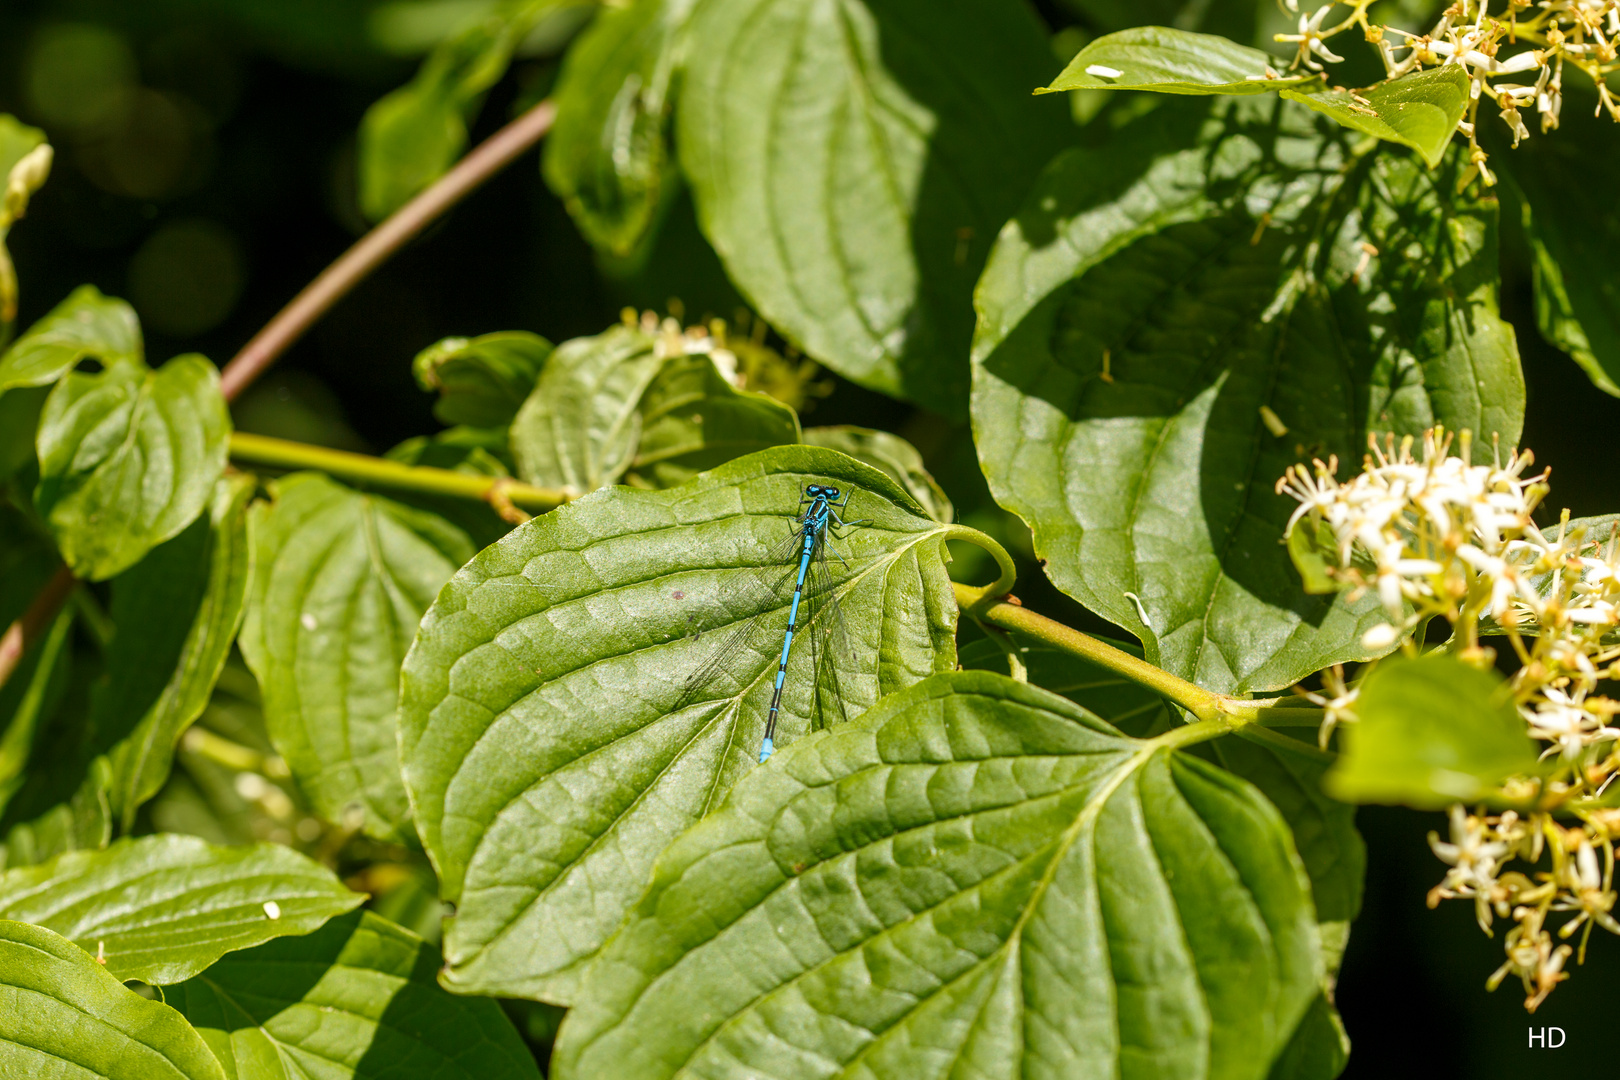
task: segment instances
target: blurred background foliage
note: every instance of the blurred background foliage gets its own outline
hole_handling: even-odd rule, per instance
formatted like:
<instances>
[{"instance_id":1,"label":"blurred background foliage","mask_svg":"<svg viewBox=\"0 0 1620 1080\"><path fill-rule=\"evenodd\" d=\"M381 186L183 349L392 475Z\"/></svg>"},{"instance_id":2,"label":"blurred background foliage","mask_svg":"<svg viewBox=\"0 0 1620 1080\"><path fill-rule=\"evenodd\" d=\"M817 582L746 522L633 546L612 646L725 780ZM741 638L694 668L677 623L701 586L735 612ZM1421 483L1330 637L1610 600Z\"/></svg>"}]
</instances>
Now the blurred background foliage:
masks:
<instances>
[{"instance_id":1,"label":"blurred background foliage","mask_svg":"<svg viewBox=\"0 0 1620 1080\"><path fill-rule=\"evenodd\" d=\"M412 78L426 53L496 5L491 0L10 0L0 7L0 109L44 129L57 149L57 167L10 240L22 288L18 325L27 326L83 282L135 304L153 359L198 350L222 364L294 294L367 228L356 172L357 130L368 107ZM670 195L652 248L621 259L595 254L541 178L531 153L442 220L348 297L233 408L238 429L376 454L440 425L410 369L415 353L443 337L522 328L558 342L603 330L627 307L738 319L742 303L699 231L687 195ZM1501 946L1477 933L1467 904L1427 911L1422 895L1441 874L1423 839L1440 816L1369 807L1358 818L1370 848L1367 896L1340 979L1339 1004L1356 1044L1348 1076L1488 1077L1515 1074L1528 1062L1526 1027L1559 1024L1570 1034L1557 1063L1568 1068L1608 1060L1606 1016L1620 986L1620 945L1599 934L1582 977L1528 1019L1515 992L1482 993ZM421 855L361 838L352 824L327 825L312 815L265 737L253 676L233 658L205 715L181 742L178 768L161 796L141 810L148 826L235 844L261 838L293 844L335 866L388 917L435 939L440 912L430 871ZM1535 333L1525 242L1505 211L1502 310L1517 328L1530 397L1524 440L1555 473L1553 505L1583 516L1620 509L1620 475L1592 450L1620 421L1620 402L1593 389L1582 371ZM917 445L963 521L991 533L1024 557L1018 593L1035 607L1089 630L1108 629L1046 584L1031 560L1026 531L989 501L965 428L820 373L805 424L855 424L895 431ZM1271 0L1041 1L1057 55L1067 60L1091 37L1130 25L1167 23L1261 44L1290 21ZM475 103L468 136L473 144L550 91L564 47L589 11L543 20L514 49L514 63ZM1109 112L1152 108L1157 98L1073 94L1077 139ZM539 1047L555 1033L556 1010L530 1003L510 1003L520 1029ZM1438 6L1426 0L1392 0L1375 19L1416 22ZM963 561L953 572L982 580L990 568Z\"/></svg>"}]
</instances>

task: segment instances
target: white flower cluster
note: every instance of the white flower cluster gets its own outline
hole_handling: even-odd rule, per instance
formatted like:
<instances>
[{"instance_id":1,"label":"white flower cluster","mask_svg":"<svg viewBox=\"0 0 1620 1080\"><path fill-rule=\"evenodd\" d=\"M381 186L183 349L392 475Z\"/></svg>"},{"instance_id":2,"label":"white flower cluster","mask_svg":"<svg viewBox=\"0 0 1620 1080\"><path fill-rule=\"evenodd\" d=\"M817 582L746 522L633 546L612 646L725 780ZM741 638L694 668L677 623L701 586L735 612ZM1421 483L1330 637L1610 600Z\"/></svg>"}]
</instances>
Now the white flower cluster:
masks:
<instances>
[{"instance_id":1,"label":"white flower cluster","mask_svg":"<svg viewBox=\"0 0 1620 1080\"><path fill-rule=\"evenodd\" d=\"M1429 837L1434 851L1450 868L1428 899L1473 898L1480 926L1488 933L1494 917L1512 918L1506 961L1487 984L1493 988L1511 973L1520 976L1532 1011L1564 977L1571 946L1557 944L1544 924L1550 913L1577 913L1556 931L1562 938L1597 924L1616 934L1612 836L1620 835L1620 811L1598 799L1620 771L1620 702L1598 692L1601 680L1620 678L1620 534L1614 525L1595 530L1571 524L1566 510L1556 527L1542 530L1531 517L1548 490L1546 471L1527 476L1534 459L1528 451L1493 452L1490 464L1474 464L1467 431L1456 440L1435 428L1418 440L1372 440L1360 474L1340 482L1335 459L1290 467L1276 488L1299 501L1287 532L1303 528L1333 577L1352 597L1375 590L1390 621L1365 634L1366 647L1381 651L1404 639L1413 651L1433 618L1445 618L1453 632L1444 648L1481 665L1493 664L1496 654L1480 640L1492 634L1509 642L1520 665L1508 683L1528 734L1548 745L1543 757L1556 759L1545 776L1508 780L1502 795L1537 809L1485 817L1453 807L1450 841ZM1322 691L1305 694L1324 710L1323 741L1336 723L1355 720L1357 690L1337 667L1323 673ZM1533 875L1503 869L1516 859L1535 864L1550 851L1552 870ZM1566 829L1551 816L1558 809L1575 813L1579 824Z\"/></svg>"},{"instance_id":2,"label":"white flower cluster","mask_svg":"<svg viewBox=\"0 0 1620 1080\"><path fill-rule=\"evenodd\" d=\"M1578 827L1564 829L1543 812L1523 817L1512 811L1493 816L1467 814L1461 806L1452 807L1449 842L1431 833L1428 840L1435 854L1450 867L1443 881L1427 895L1431 909L1444 899L1473 898L1480 928L1489 934L1494 917L1511 917L1515 925L1505 938L1506 961L1486 981L1493 990L1510 974L1519 976L1526 991L1526 1008L1533 1012L1559 983L1569 977L1562 967L1574 950L1568 944L1557 944L1545 924L1550 913L1577 913L1556 930L1562 940L1595 925L1620 935L1620 925L1611 914L1617 899L1613 884L1614 857L1608 831L1610 811L1595 813ZM1519 871L1501 872L1504 864L1516 858L1532 864L1541 861L1544 851L1551 853L1551 869L1531 877Z\"/></svg>"},{"instance_id":3,"label":"white flower cluster","mask_svg":"<svg viewBox=\"0 0 1620 1080\"><path fill-rule=\"evenodd\" d=\"M638 329L654 338L655 356L660 359L689 355L708 355L725 378L740 389L744 383L736 353L727 346L725 323L717 319L706 325L693 325L683 329L678 319L673 316L659 317L656 312L649 310L638 313L632 308L625 308L621 313L621 320L626 326Z\"/></svg>"},{"instance_id":4,"label":"white flower cluster","mask_svg":"<svg viewBox=\"0 0 1620 1080\"><path fill-rule=\"evenodd\" d=\"M1620 654L1611 637L1620 623L1620 549L1613 534L1593 539L1564 519L1545 532L1530 517L1547 492L1546 473L1525 476L1534 459L1529 451L1493 455L1491 464L1473 464L1466 431L1460 440L1462 456L1451 456L1452 437L1437 428L1424 434L1421 457L1413 454L1415 439L1372 444L1361 473L1341 483L1335 478L1337 460L1291 467L1276 488L1301 502L1288 523L1290 533L1303 519L1325 522L1337 546L1335 575L1354 593L1375 589L1391 621L1368 632L1362 643L1371 650L1386 649L1438 615L1457 627L1459 653L1477 653L1481 631L1504 634L1523 663L1512 686L1531 735L1572 760L1586 747L1620 738L1620 729L1610 725L1620 704L1594 692Z\"/></svg>"},{"instance_id":5,"label":"white flower cluster","mask_svg":"<svg viewBox=\"0 0 1620 1080\"><path fill-rule=\"evenodd\" d=\"M1605 109L1620 122L1620 105L1604 78L1620 67L1620 0L1498 0L1498 10L1492 13L1492 0L1455 0L1423 35L1370 22L1366 14L1376 0L1332 0L1310 14L1299 13L1298 0L1280 0L1288 11L1298 14L1297 34L1275 34L1276 40L1298 46L1293 66L1322 72L1322 61L1342 61L1327 45L1327 39L1356 28L1379 50L1389 80L1429 67L1459 65L1470 79L1470 103L1457 129L1470 139L1470 169L1461 181L1465 185L1478 175L1487 186L1495 183L1476 138L1477 113L1482 97L1495 101L1516 145L1529 134L1520 110L1535 108L1543 133L1558 127L1563 97L1563 81L1566 65L1582 71L1597 89L1599 114ZM1348 9L1343 18L1324 29L1323 22L1341 6Z\"/></svg>"}]
</instances>

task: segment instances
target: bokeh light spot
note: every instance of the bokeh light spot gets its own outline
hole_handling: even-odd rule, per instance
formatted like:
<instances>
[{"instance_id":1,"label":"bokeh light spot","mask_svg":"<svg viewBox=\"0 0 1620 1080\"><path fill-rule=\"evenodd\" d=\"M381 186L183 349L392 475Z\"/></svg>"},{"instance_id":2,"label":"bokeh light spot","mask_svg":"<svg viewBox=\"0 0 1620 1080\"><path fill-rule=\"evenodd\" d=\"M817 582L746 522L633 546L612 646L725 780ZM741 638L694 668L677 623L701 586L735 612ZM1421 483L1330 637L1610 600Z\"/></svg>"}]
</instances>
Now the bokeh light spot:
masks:
<instances>
[{"instance_id":1,"label":"bokeh light spot","mask_svg":"<svg viewBox=\"0 0 1620 1080\"><path fill-rule=\"evenodd\" d=\"M143 321L156 331L177 337L193 336L216 326L230 314L241 294L244 281L244 263L238 242L230 231L217 223L200 219L189 219L167 223L151 235L132 258L129 269L129 295Z\"/></svg>"},{"instance_id":2,"label":"bokeh light spot","mask_svg":"<svg viewBox=\"0 0 1620 1080\"><path fill-rule=\"evenodd\" d=\"M84 24L59 24L40 28L31 43L24 64L23 91L34 116L46 126L78 131L103 122L120 107L121 100L137 78L137 65L131 49L121 36L107 27Z\"/></svg>"}]
</instances>

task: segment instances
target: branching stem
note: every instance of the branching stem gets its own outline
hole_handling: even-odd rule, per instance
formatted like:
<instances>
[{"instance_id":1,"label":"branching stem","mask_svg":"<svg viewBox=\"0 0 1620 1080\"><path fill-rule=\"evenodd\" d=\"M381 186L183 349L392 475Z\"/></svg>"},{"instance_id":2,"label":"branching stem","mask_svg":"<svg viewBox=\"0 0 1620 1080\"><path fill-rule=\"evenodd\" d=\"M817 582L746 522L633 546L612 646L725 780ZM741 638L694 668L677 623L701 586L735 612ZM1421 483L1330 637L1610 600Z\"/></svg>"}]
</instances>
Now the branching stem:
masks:
<instances>
[{"instance_id":1,"label":"branching stem","mask_svg":"<svg viewBox=\"0 0 1620 1080\"><path fill-rule=\"evenodd\" d=\"M525 510L542 512L555 508L570 499L563 491L537 487L504 477L489 477L434 467L409 465L371 456L236 431L230 438L230 456L235 460L288 470L313 469L353 482L421 493L495 502L501 496Z\"/></svg>"},{"instance_id":2,"label":"branching stem","mask_svg":"<svg viewBox=\"0 0 1620 1080\"><path fill-rule=\"evenodd\" d=\"M1158 693L1197 718L1199 730L1221 734L1243 730L1246 736L1269 745L1284 744L1315 757L1322 752L1266 729L1277 727L1317 727L1323 717L1320 709L1295 698L1246 699L1211 692L1109 644L1023 607L1014 599L996 594L995 586L982 588L956 583L955 592L959 605L981 623L1003 630L1014 631L1091 662Z\"/></svg>"}]
</instances>

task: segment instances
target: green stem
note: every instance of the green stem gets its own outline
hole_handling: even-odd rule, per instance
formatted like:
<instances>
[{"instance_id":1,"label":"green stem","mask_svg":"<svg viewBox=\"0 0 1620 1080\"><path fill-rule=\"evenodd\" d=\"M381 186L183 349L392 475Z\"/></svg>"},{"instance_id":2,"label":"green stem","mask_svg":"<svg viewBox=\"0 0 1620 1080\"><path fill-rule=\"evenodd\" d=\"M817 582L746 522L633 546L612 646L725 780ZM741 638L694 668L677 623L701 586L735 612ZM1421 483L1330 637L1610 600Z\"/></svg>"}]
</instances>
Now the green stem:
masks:
<instances>
[{"instance_id":1,"label":"green stem","mask_svg":"<svg viewBox=\"0 0 1620 1080\"><path fill-rule=\"evenodd\" d=\"M1243 699L1214 693L1104 642L1027 609L1013 599L999 597L991 590L956 583L954 587L959 605L981 623L1007 631L1013 631L1089 661L1152 690L1192 714L1200 723L1188 726L1204 731L1203 724L1217 725L1222 733L1251 728L1254 739L1271 745L1279 741L1315 757L1323 753L1266 729L1277 727L1319 727L1322 715L1321 709L1295 698Z\"/></svg>"},{"instance_id":2,"label":"green stem","mask_svg":"<svg viewBox=\"0 0 1620 1080\"><path fill-rule=\"evenodd\" d=\"M284 779L290 775L287 767L280 757L267 755L223 737L201 726L193 726L186 731L181 744L185 750L236 771L253 771L273 779Z\"/></svg>"},{"instance_id":3,"label":"green stem","mask_svg":"<svg viewBox=\"0 0 1620 1080\"><path fill-rule=\"evenodd\" d=\"M998 566L998 578L990 586L978 587L955 583L956 593L961 607L972 614L975 604L986 598L999 598L1008 594L1016 581L1016 567L1011 557L1001 545L983 532L963 525L953 524L944 527L945 539L967 541L989 553L995 560ZM962 602L963 595L974 597L970 602Z\"/></svg>"},{"instance_id":4,"label":"green stem","mask_svg":"<svg viewBox=\"0 0 1620 1080\"><path fill-rule=\"evenodd\" d=\"M527 511L545 512L569 500L567 493L552 489L540 488L503 477L489 477L426 466L411 466L381 458L236 431L230 437L230 456L235 460L290 470L315 469L352 482L428 494L489 501L504 498Z\"/></svg>"},{"instance_id":5,"label":"green stem","mask_svg":"<svg viewBox=\"0 0 1620 1080\"><path fill-rule=\"evenodd\" d=\"M959 605L987 624L1022 634L1102 666L1152 690L1196 716L1200 721L1231 720L1230 711L1222 707L1223 697L1169 673L1143 660L1079 631L1031 611L1014 601L995 597L990 589L981 589L957 583L954 587Z\"/></svg>"}]
</instances>

